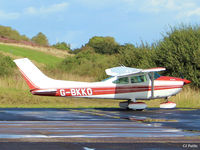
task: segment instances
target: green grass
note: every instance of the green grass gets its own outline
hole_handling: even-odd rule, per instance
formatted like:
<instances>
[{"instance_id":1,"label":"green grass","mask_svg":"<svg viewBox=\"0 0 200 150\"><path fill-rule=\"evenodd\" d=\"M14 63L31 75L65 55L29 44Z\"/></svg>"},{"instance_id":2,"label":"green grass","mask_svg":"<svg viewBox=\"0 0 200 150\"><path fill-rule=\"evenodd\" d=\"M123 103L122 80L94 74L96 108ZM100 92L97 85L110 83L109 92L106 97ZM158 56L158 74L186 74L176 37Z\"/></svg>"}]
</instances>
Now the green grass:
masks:
<instances>
[{"instance_id":1,"label":"green grass","mask_svg":"<svg viewBox=\"0 0 200 150\"><path fill-rule=\"evenodd\" d=\"M1 77L0 80L0 107L3 108L12 108L10 107L17 108L99 108L104 107L109 108L114 107L118 107L118 105L119 101L114 100L102 99L93 99L73 98L69 97L69 98L58 97L40 96L36 96L31 94L27 85L23 79L19 74L18 72L14 75L16 76L5 77Z\"/></svg>"},{"instance_id":2,"label":"green grass","mask_svg":"<svg viewBox=\"0 0 200 150\"><path fill-rule=\"evenodd\" d=\"M200 108L200 90L198 89L191 88L190 86L185 86L187 87L184 87L182 91L175 96L170 97L169 100L170 101L174 102L176 103L176 107L181 108ZM154 100L146 101L142 101L145 102L148 106L149 107L159 107L160 103L162 103L166 101L163 99L156 99Z\"/></svg>"},{"instance_id":3,"label":"green grass","mask_svg":"<svg viewBox=\"0 0 200 150\"><path fill-rule=\"evenodd\" d=\"M0 80L0 107L4 107L6 108L10 107L21 108L100 108L104 107L105 108L110 108L114 107L116 108L120 107L118 105L120 101L116 100L102 99L94 99L72 98L53 97L43 96L38 96L32 95L29 91L29 89L26 83L23 79L18 71L12 76L6 77L1 77ZM175 102L179 108L200 108L200 91L198 90L193 89L189 87L185 87L181 93L180 93L176 96L171 97L169 100ZM162 100L156 100L144 101L148 106L149 107L159 107L160 103L164 102L163 98ZM68 80L78 79L81 80L93 80L89 78L88 79L81 77L69 75L65 76L67 81Z\"/></svg>"},{"instance_id":4,"label":"green grass","mask_svg":"<svg viewBox=\"0 0 200 150\"><path fill-rule=\"evenodd\" d=\"M0 88L0 107L3 108L13 108L11 107L18 108L100 108L104 107L108 108L113 107L118 107L118 101L110 100L100 100L93 99L73 98L68 98L54 97L44 96L46 97L39 96L35 96L30 93L29 90L21 90L13 88Z\"/></svg>"},{"instance_id":5,"label":"green grass","mask_svg":"<svg viewBox=\"0 0 200 150\"><path fill-rule=\"evenodd\" d=\"M15 46L6 45L2 44L0 44L0 51L7 53L8 53L15 56L22 57L22 58L25 57L37 62L40 63L47 65L51 64L52 65L56 64L62 61L63 59L46 53L30 49L26 48L19 47Z\"/></svg>"},{"instance_id":6,"label":"green grass","mask_svg":"<svg viewBox=\"0 0 200 150\"><path fill-rule=\"evenodd\" d=\"M119 108L118 104L119 104L120 101L116 100L102 99L93 99L73 98L69 97L69 98L58 97L38 96L32 95L29 91L29 89L25 82L21 77L19 72L17 72L14 76L6 77L1 77L0 80L0 107L9 108L9 107L22 108L114 108ZM169 100L174 102L176 103L178 108L200 108L200 91L198 90L193 89L189 87L187 87L176 96L171 97ZM163 98L162 100L156 99L157 100L144 101L148 106L149 107L159 107L160 103L164 102ZM75 76L77 77L71 76L64 76L68 79L79 78L81 81L81 77ZM89 80L91 79L86 79Z\"/></svg>"}]
</instances>

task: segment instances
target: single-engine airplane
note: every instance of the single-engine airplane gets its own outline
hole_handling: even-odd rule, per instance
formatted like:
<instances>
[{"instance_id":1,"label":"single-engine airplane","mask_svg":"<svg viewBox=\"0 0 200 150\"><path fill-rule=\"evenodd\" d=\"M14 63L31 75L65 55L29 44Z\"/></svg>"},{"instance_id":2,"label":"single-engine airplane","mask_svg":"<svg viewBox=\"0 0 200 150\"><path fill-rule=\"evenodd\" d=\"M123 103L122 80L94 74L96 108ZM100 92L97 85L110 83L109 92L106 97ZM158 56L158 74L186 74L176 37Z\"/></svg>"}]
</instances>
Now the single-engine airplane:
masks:
<instances>
[{"instance_id":1,"label":"single-engine airplane","mask_svg":"<svg viewBox=\"0 0 200 150\"><path fill-rule=\"evenodd\" d=\"M120 107L125 108L136 110L143 110L148 106L143 102L136 102L136 100L145 100L165 98L166 102L161 104L159 108L175 108L176 104L168 101L168 98L175 95L180 92L184 85L190 83L190 81L185 79L164 76L160 76L157 72L167 70L161 67L148 69L139 69L122 66L106 69L106 74L110 76L110 77L100 82L85 82L69 81L57 80L50 78L45 75L27 58L23 58L14 60L22 74L30 89L30 91L33 95L48 96L73 97L92 98L115 99L127 100L127 102L120 103Z\"/></svg>"}]
</instances>

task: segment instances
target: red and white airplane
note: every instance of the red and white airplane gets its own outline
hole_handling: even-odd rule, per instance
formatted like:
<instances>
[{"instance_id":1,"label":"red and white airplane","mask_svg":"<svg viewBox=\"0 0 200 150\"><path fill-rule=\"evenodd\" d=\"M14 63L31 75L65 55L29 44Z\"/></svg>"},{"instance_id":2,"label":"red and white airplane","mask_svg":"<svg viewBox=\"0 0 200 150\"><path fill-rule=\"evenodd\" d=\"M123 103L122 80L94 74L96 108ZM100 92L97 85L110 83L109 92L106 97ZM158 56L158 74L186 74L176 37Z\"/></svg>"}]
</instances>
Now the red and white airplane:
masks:
<instances>
[{"instance_id":1,"label":"red and white airplane","mask_svg":"<svg viewBox=\"0 0 200 150\"><path fill-rule=\"evenodd\" d=\"M143 110L148 106L142 102L136 102L136 100L145 100L165 98L167 102L161 104L160 107L163 108L172 108L176 107L176 104L172 102L168 102L168 98L180 92L184 85L190 83L188 80L174 77L161 76L156 72L167 70L164 68L139 69L121 66L119 67L110 68L105 70L107 75L111 76L111 77L100 82L84 82L70 81L56 80L48 77L41 72L28 58L23 58L14 60L22 74L30 89L30 91L33 95L48 96L74 97L91 98L116 99L122 99L128 101L120 103L121 107L127 108L135 110Z\"/></svg>"}]
</instances>

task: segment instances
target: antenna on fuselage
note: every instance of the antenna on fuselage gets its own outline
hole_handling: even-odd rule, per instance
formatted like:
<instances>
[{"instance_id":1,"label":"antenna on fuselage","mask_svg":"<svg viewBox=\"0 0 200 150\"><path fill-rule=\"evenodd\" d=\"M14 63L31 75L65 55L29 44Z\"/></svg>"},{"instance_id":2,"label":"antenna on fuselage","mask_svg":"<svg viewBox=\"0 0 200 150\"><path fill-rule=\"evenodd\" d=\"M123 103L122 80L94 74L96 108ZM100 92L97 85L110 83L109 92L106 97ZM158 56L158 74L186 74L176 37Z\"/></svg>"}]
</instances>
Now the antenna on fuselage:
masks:
<instances>
[{"instance_id":1,"label":"antenna on fuselage","mask_svg":"<svg viewBox=\"0 0 200 150\"><path fill-rule=\"evenodd\" d=\"M122 64L118 64L122 67L126 67L126 66Z\"/></svg>"}]
</instances>

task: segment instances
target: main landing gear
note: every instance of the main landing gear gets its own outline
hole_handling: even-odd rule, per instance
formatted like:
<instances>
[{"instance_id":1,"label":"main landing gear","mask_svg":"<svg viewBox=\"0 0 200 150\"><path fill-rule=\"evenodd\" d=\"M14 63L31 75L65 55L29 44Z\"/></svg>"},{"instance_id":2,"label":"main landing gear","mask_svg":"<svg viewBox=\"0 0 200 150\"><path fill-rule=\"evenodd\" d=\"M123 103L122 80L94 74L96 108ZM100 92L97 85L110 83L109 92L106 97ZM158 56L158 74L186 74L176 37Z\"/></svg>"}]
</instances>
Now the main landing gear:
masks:
<instances>
[{"instance_id":1,"label":"main landing gear","mask_svg":"<svg viewBox=\"0 0 200 150\"><path fill-rule=\"evenodd\" d=\"M143 110L147 108L147 105L143 102L136 102L136 100L134 99L130 99L132 100L129 100L125 102L120 102L119 104L120 108L127 109L129 109L139 111ZM171 109L176 107L176 103L169 101L168 100L169 97L167 97L166 100L166 102L160 104L160 108L165 109Z\"/></svg>"},{"instance_id":2,"label":"main landing gear","mask_svg":"<svg viewBox=\"0 0 200 150\"><path fill-rule=\"evenodd\" d=\"M169 101L168 100L169 97L167 97L166 100L166 102L160 104L160 108L171 109L171 108L175 108L176 107L176 103Z\"/></svg>"},{"instance_id":3,"label":"main landing gear","mask_svg":"<svg viewBox=\"0 0 200 150\"><path fill-rule=\"evenodd\" d=\"M147 106L144 102L136 102L136 100L134 99L130 100L126 101L128 102L122 102L118 105L122 108L134 110L140 111L144 110Z\"/></svg>"}]
</instances>

